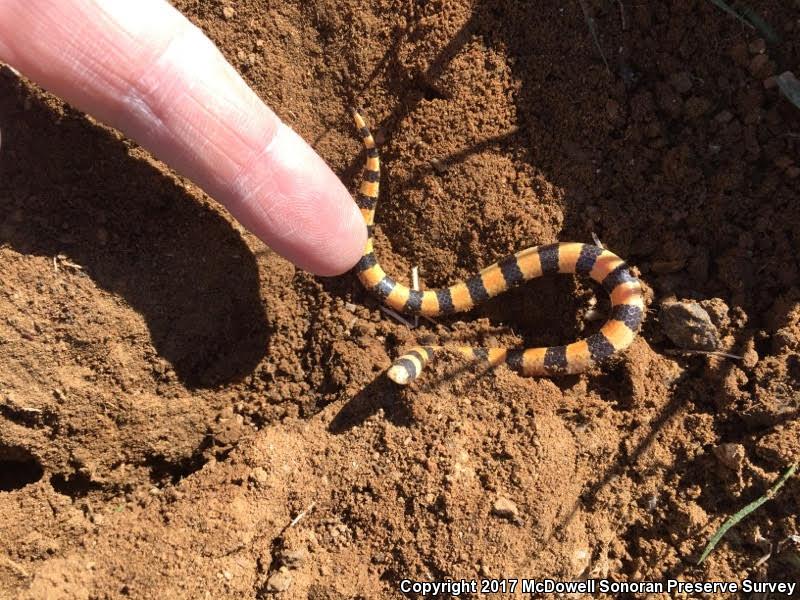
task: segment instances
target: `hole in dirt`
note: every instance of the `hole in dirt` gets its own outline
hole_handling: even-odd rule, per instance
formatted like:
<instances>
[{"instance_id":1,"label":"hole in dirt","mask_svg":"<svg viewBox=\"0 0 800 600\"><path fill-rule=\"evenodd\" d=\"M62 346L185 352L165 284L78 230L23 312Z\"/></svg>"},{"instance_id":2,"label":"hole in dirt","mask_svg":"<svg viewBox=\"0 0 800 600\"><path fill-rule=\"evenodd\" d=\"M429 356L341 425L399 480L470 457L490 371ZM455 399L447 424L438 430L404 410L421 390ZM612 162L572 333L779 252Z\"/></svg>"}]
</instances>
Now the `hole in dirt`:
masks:
<instances>
[{"instance_id":1,"label":"hole in dirt","mask_svg":"<svg viewBox=\"0 0 800 600\"><path fill-rule=\"evenodd\" d=\"M184 478L200 470L208 461L201 451L177 461L172 461L162 456L152 456L145 461L150 470L150 478L153 483L161 484L170 483L174 485Z\"/></svg>"},{"instance_id":2,"label":"hole in dirt","mask_svg":"<svg viewBox=\"0 0 800 600\"><path fill-rule=\"evenodd\" d=\"M33 454L21 447L0 445L0 492L7 492L21 489L40 480L44 473L42 466Z\"/></svg>"},{"instance_id":3,"label":"hole in dirt","mask_svg":"<svg viewBox=\"0 0 800 600\"><path fill-rule=\"evenodd\" d=\"M90 491L100 489L101 486L91 480L88 475L78 472L67 475L61 474L54 474L50 479L50 484L57 493L74 498L78 498L85 497Z\"/></svg>"},{"instance_id":4,"label":"hole in dirt","mask_svg":"<svg viewBox=\"0 0 800 600\"><path fill-rule=\"evenodd\" d=\"M420 88L424 98L429 101L434 100L445 100L449 99L448 94L438 88L434 85L429 83L421 83Z\"/></svg>"}]
</instances>

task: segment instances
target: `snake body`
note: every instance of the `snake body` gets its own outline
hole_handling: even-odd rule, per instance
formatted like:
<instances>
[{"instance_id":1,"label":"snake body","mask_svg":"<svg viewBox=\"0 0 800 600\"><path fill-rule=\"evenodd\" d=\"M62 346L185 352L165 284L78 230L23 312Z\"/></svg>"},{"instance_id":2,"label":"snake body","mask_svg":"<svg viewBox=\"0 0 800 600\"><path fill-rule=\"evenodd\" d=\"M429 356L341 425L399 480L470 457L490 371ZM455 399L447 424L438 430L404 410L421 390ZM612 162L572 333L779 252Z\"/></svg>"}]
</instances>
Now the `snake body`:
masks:
<instances>
[{"instance_id":1,"label":"snake body","mask_svg":"<svg viewBox=\"0 0 800 600\"><path fill-rule=\"evenodd\" d=\"M610 294L612 309L610 317L597 333L567 345L524 349L456 347L450 348L472 360L480 360L494 366L504 363L524 376L547 376L579 373L628 347L636 335L644 315L643 288L625 262L615 254L599 246L580 243L557 243L527 248L490 265L468 279L445 288L417 291L399 283L387 275L377 260L374 250L373 230L375 210L379 194L380 160L375 142L361 114L353 109L353 117L367 152L364 174L356 200L368 229L368 237L363 256L354 269L362 284L386 305L399 312L433 317L467 311L481 303L529 280L551 273L572 273L587 276L602 286ZM387 372L388 377L398 384L405 385L416 379L441 346L416 346L397 358Z\"/></svg>"}]
</instances>

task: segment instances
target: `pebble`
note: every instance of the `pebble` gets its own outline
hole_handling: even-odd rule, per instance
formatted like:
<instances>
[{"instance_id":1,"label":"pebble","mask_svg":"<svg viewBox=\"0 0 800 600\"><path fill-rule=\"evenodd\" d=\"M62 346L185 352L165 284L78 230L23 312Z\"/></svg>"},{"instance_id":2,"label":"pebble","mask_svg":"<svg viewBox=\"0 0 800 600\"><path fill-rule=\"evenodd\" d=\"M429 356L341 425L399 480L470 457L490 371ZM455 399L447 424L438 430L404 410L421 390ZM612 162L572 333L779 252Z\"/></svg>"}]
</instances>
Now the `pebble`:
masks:
<instances>
[{"instance_id":1,"label":"pebble","mask_svg":"<svg viewBox=\"0 0 800 600\"><path fill-rule=\"evenodd\" d=\"M493 505L492 512L496 516L507 519L515 523L521 522L521 519L519 515L519 510L516 504L507 498L500 496L495 501Z\"/></svg>"},{"instance_id":2,"label":"pebble","mask_svg":"<svg viewBox=\"0 0 800 600\"><path fill-rule=\"evenodd\" d=\"M286 591L292 584L292 577L287 571L278 571L269 578L266 585L266 592L275 593Z\"/></svg>"},{"instance_id":3,"label":"pebble","mask_svg":"<svg viewBox=\"0 0 800 600\"><path fill-rule=\"evenodd\" d=\"M577 548L572 555L572 569L571 576L575 578L579 577L588 570L591 565L591 558L592 554L589 548Z\"/></svg>"},{"instance_id":4,"label":"pebble","mask_svg":"<svg viewBox=\"0 0 800 600\"><path fill-rule=\"evenodd\" d=\"M734 471L738 471L744 462L745 456L745 450L744 445L732 443L723 443L713 448L713 452L715 456L722 465Z\"/></svg>"},{"instance_id":5,"label":"pebble","mask_svg":"<svg viewBox=\"0 0 800 600\"><path fill-rule=\"evenodd\" d=\"M236 14L234 9L233 8L229 6L225 6L224 8L223 6L223 14L224 18L228 20L232 19L235 15Z\"/></svg>"},{"instance_id":6,"label":"pebble","mask_svg":"<svg viewBox=\"0 0 800 600\"><path fill-rule=\"evenodd\" d=\"M665 334L680 348L711 351L716 349L719 345L719 333L716 327L712 322L707 311L697 304L690 302L672 302L662 306L660 313L660 323Z\"/></svg>"}]
</instances>

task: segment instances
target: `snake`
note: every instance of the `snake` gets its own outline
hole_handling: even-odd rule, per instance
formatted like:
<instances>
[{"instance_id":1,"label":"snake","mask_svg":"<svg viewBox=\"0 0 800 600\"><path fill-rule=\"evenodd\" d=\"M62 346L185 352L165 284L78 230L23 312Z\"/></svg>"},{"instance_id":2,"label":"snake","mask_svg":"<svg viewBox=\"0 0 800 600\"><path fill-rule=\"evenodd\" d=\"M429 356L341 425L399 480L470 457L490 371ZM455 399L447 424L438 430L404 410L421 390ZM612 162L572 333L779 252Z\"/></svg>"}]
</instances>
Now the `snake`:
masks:
<instances>
[{"instance_id":1,"label":"snake","mask_svg":"<svg viewBox=\"0 0 800 600\"><path fill-rule=\"evenodd\" d=\"M468 311L491 298L532 279L553 273L572 274L587 276L602 287L611 297L611 314L599 331L587 337L565 345L519 349L503 347L438 346L422 345L411 348L396 359L386 371L388 378L400 385L406 385L418 378L427 364L445 348L453 350L467 359L487 363L492 367L504 364L524 376L552 376L582 373L629 347L637 334L645 315L643 287L624 260L601 246L577 242L562 242L530 247L515 253L483 269L475 275L452 285L436 289L416 290L405 286L386 274L377 259L374 247L374 221L380 186L380 157L375 141L359 109L351 108L352 116L366 152L366 159L359 190L355 197L367 229L367 240L363 254L354 269L362 285L385 305L400 313L435 317Z\"/></svg>"}]
</instances>

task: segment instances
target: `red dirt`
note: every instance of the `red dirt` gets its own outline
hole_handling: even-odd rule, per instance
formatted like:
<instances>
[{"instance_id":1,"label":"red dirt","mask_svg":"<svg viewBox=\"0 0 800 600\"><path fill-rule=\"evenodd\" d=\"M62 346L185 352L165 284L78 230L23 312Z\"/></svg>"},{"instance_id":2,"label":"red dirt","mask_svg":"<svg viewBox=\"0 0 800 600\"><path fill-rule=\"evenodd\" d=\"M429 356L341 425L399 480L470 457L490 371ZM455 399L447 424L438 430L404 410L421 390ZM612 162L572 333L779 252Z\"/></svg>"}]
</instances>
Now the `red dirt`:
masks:
<instances>
[{"instance_id":1,"label":"red dirt","mask_svg":"<svg viewBox=\"0 0 800 600\"><path fill-rule=\"evenodd\" d=\"M797 13L787 3L764 1L756 9L784 38L756 61L755 33L705 1L590 3L608 70L590 36L578 3L526 3L507 0L334 2L328 1L181 2L176 6L207 32L260 95L354 187L364 159L345 107L358 100L381 143L385 181L377 217L378 250L387 269L401 278L418 264L426 286L446 284L529 244L598 238L637 267L649 288L650 314L640 337L621 359L578 378L523 379L505 369L472 375L454 358L439 361L418 384L399 390L380 375L400 348L424 337L515 344L560 344L584 333L584 316L596 289L571 277L539 279L466 315L410 330L381 313L352 275L320 280L294 268L237 225L218 204L134 144L7 72L0 79L0 354L0 598L180 597L255 598L267 595L267 581L289 563L287 598L400 597L399 580L495 576L638 579L798 579L787 550L756 567L771 543L798 533L798 478L729 534L701 568L694 565L706 541L728 515L760 495L800 453L800 306L799 111L764 81L774 72L798 68ZM723 335L723 350L745 357L741 361L674 354L657 321L658 306L673 298L702 300ZM492 514L499 496L517 505L518 521Z\"/></svg>"}]
</instances>

